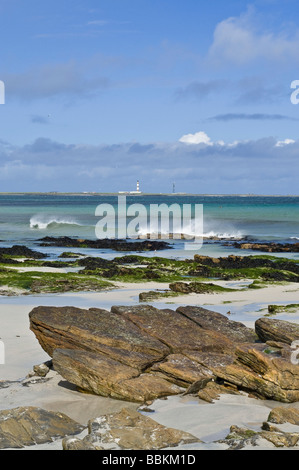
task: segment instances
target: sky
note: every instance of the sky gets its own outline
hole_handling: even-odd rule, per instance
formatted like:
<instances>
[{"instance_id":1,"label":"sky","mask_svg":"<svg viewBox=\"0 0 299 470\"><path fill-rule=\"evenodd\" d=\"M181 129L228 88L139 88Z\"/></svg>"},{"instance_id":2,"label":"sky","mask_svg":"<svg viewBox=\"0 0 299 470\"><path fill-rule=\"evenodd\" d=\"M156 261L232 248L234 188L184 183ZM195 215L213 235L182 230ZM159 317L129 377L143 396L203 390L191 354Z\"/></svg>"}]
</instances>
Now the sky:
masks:
<instances>
[{"instance_id":1,"label":"sky","mask_svg":"<svg viewBox=\"0 0 299 470\"><path fill-rule=\"evenodd\" d=\"M54 191L67 192L110 192L134 190L138 178L142 192L170 193L175 182L176 192L224 194L298 194L299 156L299 62L299 6L296 0L214 1L183 0L60 0L0 0L0 80L6 90L0 89L0 192Z\"/></svg>"}]
</instances>

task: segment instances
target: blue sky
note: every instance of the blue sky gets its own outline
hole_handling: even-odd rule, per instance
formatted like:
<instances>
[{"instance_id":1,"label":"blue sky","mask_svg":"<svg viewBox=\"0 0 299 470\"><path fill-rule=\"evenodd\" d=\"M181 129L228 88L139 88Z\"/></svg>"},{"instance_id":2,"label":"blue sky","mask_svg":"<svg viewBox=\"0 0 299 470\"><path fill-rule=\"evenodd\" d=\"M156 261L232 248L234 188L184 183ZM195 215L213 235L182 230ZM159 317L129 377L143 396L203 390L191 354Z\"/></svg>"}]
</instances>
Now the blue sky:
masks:
<instances>
[{"instance_id":1,"label":"blue sky","mask_svg":"<svg viewBox=\"0 0 299 470\"><path fill-rule=\"evenodd\" d=\"M250 2L214 0L210 2L195 0L64 0L47 2L39 0L0 0L0 78L5 84L5 104L0 106L0 191L113 191L134 189L138 178L141 182L141 189L147 192L171 192L174 181L179 192L208 193L298 194L299 106L291 103L291 81L299 79L299 8L296 0L258 0Z\"/></svg>"}]
</instances>

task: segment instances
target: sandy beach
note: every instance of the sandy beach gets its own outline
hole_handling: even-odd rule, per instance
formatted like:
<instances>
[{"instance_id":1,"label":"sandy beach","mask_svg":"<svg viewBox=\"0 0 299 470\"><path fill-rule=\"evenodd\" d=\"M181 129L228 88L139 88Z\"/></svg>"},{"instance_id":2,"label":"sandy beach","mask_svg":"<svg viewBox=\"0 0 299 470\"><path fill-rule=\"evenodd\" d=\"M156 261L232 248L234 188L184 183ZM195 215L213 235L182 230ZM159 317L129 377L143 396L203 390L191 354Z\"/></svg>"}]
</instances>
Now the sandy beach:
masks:
<instances>
[{"instance_id":1,"label":"sandy beach","mask_svg":"<svg viewBox=\"0 0 299 470\"><path fill-rule=\"evenodd\" d=\"M36 406L52 411L61 411L84 425L92 418L127 407L138 408L137 404L80 393L55 372L51 371L44 382L34 383L25 386L19 381L24 379L34 366L48 360L48 357L29 328L29 312L36 306L42 305L63 306L71 305L83 308L99 307L109 309L113 305L125 305L136 304L140 291L168 289L168 284L150 282L141 285L133 283L118 283L116 289L100 292L46 295L32 295L1 298L0 308L0 326L1 338L5 346L5 364L0 365L2 381L15 381L7 388L0 388L0 408L5 409L23 406ZM227 434L231 425L247 426L253 429L258 429L266 419L272 407L278 406L277 402L253 399L245 396L236 396L224 395L212 405L192 397L177 396L155 401L151 406L154 412L149 413L150 417L165 425L190 432L202 440L204 444L197 444L193 449L219 449L227 447L213 442L219 439L224 438ZM181 305L190 305L207 306L221 313L229 311L232 319L240 321L253 328L255 320L262 316L260 309L270 303L282 303L295 302L298 298L298 283L278 285L255 290L240 290L233 293L226 292L218 294L196 294L182 295L170 300L166 299L156 300L150 303L159 308L165 307L174 309ZM61 440L54 443L35 447L43 449L61 449ZM278 318L286 319L299 323L299 315L283 313ZM265 441L265 449L274 448L269 442ZM219 281L220 285L227 286L231 283Z\"/></svg>"}]
</instances>

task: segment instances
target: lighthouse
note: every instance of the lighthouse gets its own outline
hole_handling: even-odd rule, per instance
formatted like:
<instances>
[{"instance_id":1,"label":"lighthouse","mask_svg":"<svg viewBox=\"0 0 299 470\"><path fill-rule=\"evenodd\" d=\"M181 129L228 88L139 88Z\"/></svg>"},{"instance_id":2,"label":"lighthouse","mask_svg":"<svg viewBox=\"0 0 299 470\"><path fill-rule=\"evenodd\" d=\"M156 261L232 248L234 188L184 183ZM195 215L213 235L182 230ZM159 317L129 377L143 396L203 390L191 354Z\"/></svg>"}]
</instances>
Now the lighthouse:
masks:
<instances>
[{"instance_id":1,"label":"lighthouse","mask_svg":"<svg viewBox=\"0 0 299 470\"><path fill-rule=\"evenodd\" d=\"M129 194L141 194L140 188L140 184L138 179L137 181L137 183L136 190L134 191L130 191Z\"/></svg>"}]
</instances>

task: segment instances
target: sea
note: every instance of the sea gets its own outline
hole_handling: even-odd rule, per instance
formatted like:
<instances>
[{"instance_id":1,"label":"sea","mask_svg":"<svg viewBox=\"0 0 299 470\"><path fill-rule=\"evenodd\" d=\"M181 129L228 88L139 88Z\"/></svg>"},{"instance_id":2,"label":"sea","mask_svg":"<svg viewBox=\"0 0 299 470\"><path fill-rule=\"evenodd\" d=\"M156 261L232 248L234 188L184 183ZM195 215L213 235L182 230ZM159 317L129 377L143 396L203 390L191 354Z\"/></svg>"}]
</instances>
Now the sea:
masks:
<instances>
[{"instance_id":1,"label":"sea","mask_svg":"<svg viewBox=\"0 0 299 470\"><path fill-rule=\"evenodd\" d=\"M144 210L149 214L152 207L163 205L168 208L174 204L183 211L188 207L202 207L202 226L196 236L203 236L203 243L196 251L208 256L226 256L230 254L240 254L240 250L236 249L234 245L235 241L291 243L299 242L299 196L264 196L242 195L136 194L121 195L117 194L50 194L46 193L28 194L0 194L0 246L24 245L44 252L48 250L50 256L55 256L65 250L58 248L39 248L39 240L47 236L56 237L66 236L83 239L97 239L97 225L106 217L107 238L113 238L113 234L118 234L118 224L134 220L133 214L139 214ZM171 248L159 252L159 256L178 258L189 258L193 256L192 249L186 251L186 243L181 238L169 240L169 233L164 232L160 237L169 243ZM137 230L141 237L152 236L148 224L139 219ZM88 254L111 258L117 254L111 250L94 250L93 254L89 248ZM126 207L130 209L130 217L119 217L120 197L126 202ZM299 258L298 253L288 253L288 257ZM242 255L253 253L249 250L242 250ZM146 257L157 253L147 252ZM284 256L277 252L276 256Z\"/></svg>"}]
</instances>

